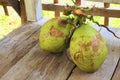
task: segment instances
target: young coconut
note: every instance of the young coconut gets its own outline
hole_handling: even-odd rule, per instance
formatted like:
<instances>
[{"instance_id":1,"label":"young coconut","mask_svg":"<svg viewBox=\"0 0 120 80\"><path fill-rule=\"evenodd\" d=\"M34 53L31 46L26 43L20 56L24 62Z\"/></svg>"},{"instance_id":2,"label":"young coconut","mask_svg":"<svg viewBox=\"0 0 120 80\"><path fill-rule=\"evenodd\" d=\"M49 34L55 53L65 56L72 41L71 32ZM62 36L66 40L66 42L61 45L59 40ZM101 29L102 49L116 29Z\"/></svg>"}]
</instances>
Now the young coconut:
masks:
<instances>
[{"instance_id":1,"label":"young coconut","mask_svg":"<svg viewBox=\"0 0 120 80\"><path fill-rule=\"evenodd\" d=\"M75 30L72 36L70 43L70 54L73 61L78 67L80 69L86 72L93 72L99 69L100 67L103 63L106 58L108 52L108 48L107 47L106 42L97 30L96 30L89 25L86 25L84 24L82 25Z\"/></svg>"},{"instance_id":2,"label":"young coconut","mask_svg":"<svg viewBox=\"0 0 120 80\"><path fill-rule=\"evenodd\" d=\"M67 45L66 42L68 38L70 31L73 27L72 25L68 23L68 21L67 17L61 17L57 18L54 18L50 20L43 25L40 30L40 34L39 39L41 49L42 49L49 52L56 53L62 52L66 49Z\"/></svg>"}]
</instances>

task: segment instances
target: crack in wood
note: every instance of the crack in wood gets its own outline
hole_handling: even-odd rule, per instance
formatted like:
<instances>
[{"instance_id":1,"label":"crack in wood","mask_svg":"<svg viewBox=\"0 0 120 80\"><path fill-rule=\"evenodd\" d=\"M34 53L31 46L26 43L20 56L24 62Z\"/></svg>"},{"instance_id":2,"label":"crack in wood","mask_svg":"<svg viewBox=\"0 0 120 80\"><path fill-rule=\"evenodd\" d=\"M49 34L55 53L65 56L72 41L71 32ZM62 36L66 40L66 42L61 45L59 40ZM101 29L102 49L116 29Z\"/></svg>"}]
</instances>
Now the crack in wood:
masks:
<instances>
[{"instance_id":1,"label":"crack in wood","mask_svg":"<svg viewBox=\"0 0 120 80\"><path fill-rule=\"evenodd\" d=\"M73 72L76 67L76 66L75 64L68 75L69 76L65 79L68 80L73 73Z\"/></svg>"},{"instance_id":2,"label":"crack in wood","mask_svg":"<svg viewBox=\"0 0 120 80\"><path fill-rule=\"evenodd\" d=\"M120 62L120 57L115 68L110 80L113 80L113 78L117 69L118 66Z\"/></svg>"}]
</instances>

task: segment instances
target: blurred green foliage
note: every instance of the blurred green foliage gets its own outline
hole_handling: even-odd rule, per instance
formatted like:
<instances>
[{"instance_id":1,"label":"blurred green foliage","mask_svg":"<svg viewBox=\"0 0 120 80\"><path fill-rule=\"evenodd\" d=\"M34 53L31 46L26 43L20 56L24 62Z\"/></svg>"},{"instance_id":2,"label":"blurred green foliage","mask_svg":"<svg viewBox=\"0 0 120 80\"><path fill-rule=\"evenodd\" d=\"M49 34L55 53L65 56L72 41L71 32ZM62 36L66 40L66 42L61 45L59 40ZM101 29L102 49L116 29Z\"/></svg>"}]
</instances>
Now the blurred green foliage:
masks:
<instances>
[{"instance_id":1,"label":"blurred green foliage","mask_svg":"<svg viewBox=\"0 0 120 80\"><path fill-rule=\"evenodd\" d=\"M0 39L4 37L9 33L20 26L21 24L21 23L20 19L18 15L16 15L16 12L14 12L10 13L10 16L6 16L3 10L3 8L4 7L0 6ZM12 14L12 15L11 16L11 14Z\"/></svg>"}]
</instances>

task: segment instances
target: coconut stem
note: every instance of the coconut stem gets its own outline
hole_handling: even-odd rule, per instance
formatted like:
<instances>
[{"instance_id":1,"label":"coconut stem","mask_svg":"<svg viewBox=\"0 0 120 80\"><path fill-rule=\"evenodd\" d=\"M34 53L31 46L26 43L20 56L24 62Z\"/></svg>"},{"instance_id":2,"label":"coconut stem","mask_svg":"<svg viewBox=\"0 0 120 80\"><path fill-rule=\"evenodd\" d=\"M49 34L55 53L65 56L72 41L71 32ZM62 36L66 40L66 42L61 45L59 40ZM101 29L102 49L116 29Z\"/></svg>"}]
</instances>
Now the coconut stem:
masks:
<instances>
[{"instance_id":1,"label":"coconut stem","mask_svg":"<svg viewBox=\"0 0 120 80\"><path fill-rule=\"evenodd\" d=\"M85 13L88 13L95 7L91 8L86 7L88 8L84 8L78 7L74 0L71 1L74 3L74 6L72 7L68 5L67 4L67 9L65 11L66 14L63 15L70 16L72 13L73 15L72 19L69 18L70 22L70 23L74 23L76 25L74 26L81 27L79 26L85 23L87 18L93 22L93 23L97 24L97 25L105 28L117 38L120 39L120 37L117 36L114 32L104 25L99 24L97 21L96 22L91 14L89 18L88 15ZM82 13L82 11L83 11L83 12Z\"/></svg>"},{"instance_id":2,"label":"coconut stem","mask_svg":"<svg viewBox=\"0 0 120 80\"><path fill-rule=\"evenodd\" d=\"M115 36L116 38L120 39L120 37L117 36L114 32L104 25L99 24L98 22L94 20L93 16L92 15L89 19L94 23L97 24L97 25L105 28Z\"/></svg>"}]
</instances>

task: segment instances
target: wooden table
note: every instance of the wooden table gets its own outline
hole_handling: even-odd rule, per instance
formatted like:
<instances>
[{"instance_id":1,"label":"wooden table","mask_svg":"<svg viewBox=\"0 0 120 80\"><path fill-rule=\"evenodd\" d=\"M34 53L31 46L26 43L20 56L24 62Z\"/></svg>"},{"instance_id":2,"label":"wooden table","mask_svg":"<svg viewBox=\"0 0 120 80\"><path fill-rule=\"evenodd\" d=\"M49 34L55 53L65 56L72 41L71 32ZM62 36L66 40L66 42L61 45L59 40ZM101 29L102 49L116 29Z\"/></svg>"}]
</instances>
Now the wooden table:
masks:
<instances>
[{"instance_id":1,"label":"wooden table","mask_svg":"<svg viewBox=\"0 0 120 80\"><path fill-rule=\"evenodd\" d=\"M110 33L106 30L107 29L102 28L101 33L105 38L107 42L109 48L109 52L107 58L104 63L99 70L93 73L86 73L79 70L73 63L69 61L66 55L66 52L59 54L51 54L40 49L38 39L40 26L44 24L45 21L46 23L46 19L43 19L38 22L30 23L26 24L15 30L9 34L3 39L0 42L0 80L120 80L120 40L116 38ZM120 29L112 29L116 34L120 37Z\"/></svg>"}]
</instances>

